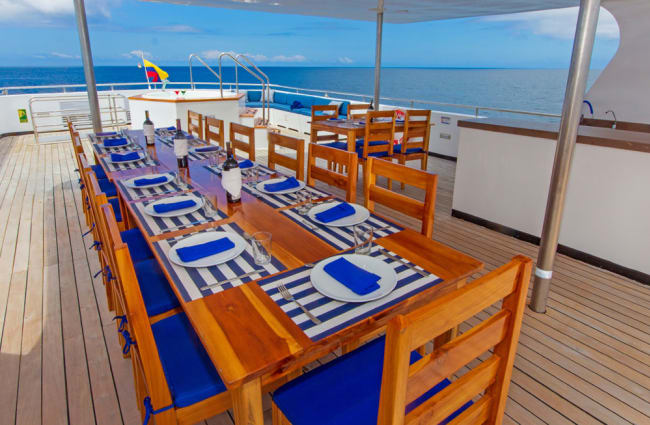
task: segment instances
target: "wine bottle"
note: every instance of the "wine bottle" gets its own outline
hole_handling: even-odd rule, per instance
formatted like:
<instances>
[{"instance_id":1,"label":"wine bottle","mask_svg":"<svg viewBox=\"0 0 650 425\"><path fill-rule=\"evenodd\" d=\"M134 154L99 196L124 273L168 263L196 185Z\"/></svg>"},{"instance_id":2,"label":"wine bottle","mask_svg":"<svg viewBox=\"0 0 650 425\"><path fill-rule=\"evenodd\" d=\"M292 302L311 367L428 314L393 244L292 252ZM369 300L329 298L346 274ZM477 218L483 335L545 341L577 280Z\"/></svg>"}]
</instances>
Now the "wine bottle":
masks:
<instances>
[{"instance_id":1,"label":"wine bottle","mask_svg":"<svg viewBox=\"0 0 650 425\"><path fill-rule=\"evenodd\" d=\"M230 203L237 203L241 201L241 197L242 179L241 170L237 161L234 157L231 141L226 143L227 153L227 157L222 167L222 177L221 182L223 187L226 192L227 202Z\"/></svg>"},{"instance_id":2,"label":"wine bottle","mask_svg":"<svg viewBox=\"0 0 650 425\"><path fill-rule=\"evenodd\" d=\"M155 145L155 134L154 132L155 128L153 123L150 119L148 109L145 112L145 120L143 124L143 131L145 139L147 145Z\"/></svg>"},{"instance_id":3,"label":"wine bottle","mask_svg":"<svg viewBox=\"0 0 650 425\"><path fill-rule=\"evenodd\" d=\"M177 159L178 168L188 168L188 142L187 138L185 134L181 128L181 120L177 118L176 123L176 132L173 139L174 153Z\"/></svg>"}]
</instances>

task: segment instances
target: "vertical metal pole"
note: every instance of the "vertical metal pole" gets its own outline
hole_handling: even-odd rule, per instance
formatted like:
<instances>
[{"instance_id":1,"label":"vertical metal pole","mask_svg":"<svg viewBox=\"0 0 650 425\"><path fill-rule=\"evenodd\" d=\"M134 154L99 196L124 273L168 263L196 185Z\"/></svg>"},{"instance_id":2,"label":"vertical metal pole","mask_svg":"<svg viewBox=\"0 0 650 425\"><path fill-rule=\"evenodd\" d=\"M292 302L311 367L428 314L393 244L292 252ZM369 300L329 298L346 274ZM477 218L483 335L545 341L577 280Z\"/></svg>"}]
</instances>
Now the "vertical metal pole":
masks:
<instances>
[{"instance_id":1,"label":"vertical metal pole","mask_svg":"<svg viewBox=\"0 0 650 425\"><path fill-rule=\"evenodd\" d=\"M546 209L540 246L534 280L534 285L530 307L534 312L543 313L546 309L546 302L551 282L553 265L558 243L567 188L585 91L600 9L600 0L581 0L569 74L565 96Z\"/></svg>"},{"instance_id":2,"label":"vertical metal pole","mask_svg":"<svg viewBox=\"0 0 650 425\"><path fill-rule=\"evenodd\" d=\"M92 56L87 25L84 0L74 0L75 11L81 50L88 96L93 128L94 132L97 133L102 131L101 117L99 107L99 103L97 91Z\"/></svg>"},{"instance_id":3,"label":"vertical metal pole","mask_svg":"<svg viewBox=\"0 0 650 425\"><path fill-rule=\"evenodd\" d=\"M384 0L378 0L376 26L376 56L375 60L374 83L374 96L373 107L375 110L379 110L380 98L380 82L381 64L382 42L383 25L384 5Z\"/></svg>"},{"instance_id":4,"label":"vertical metal pole","mask_svg":"<svg viewBox=\"0 0 650 425\"><path fill-rule=\"evenodd\" d=\"M144 53L142 50L140 53L141 57L142 65L144 69L145 75L147 81L148 89L150 90L151 88L149 76L147 71L145 62ZM190 77L191 75L191 66L190 68Z\"/></svg>"}]
</instances>

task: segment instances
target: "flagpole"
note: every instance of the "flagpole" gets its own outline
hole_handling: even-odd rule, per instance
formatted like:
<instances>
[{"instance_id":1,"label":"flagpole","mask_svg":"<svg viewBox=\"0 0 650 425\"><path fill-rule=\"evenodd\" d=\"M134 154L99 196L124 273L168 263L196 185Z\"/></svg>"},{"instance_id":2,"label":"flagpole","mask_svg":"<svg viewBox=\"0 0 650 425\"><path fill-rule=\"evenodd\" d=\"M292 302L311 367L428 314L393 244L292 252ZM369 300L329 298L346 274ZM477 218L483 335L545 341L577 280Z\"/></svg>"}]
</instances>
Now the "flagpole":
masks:
<instances>
[{"instance_id":1,"label":"flagpole","mask_svg":"<svg viewBox=\"0 0 650 425\"><path fill-rule=\"evenodd\" d=\"M142 63L147 81L148 89L151 90L151 88L150 81L148 76L147 69L146 65L144 61L144 55L142 51L140 53L141 55Z\"/></svg>"}]
</instances>

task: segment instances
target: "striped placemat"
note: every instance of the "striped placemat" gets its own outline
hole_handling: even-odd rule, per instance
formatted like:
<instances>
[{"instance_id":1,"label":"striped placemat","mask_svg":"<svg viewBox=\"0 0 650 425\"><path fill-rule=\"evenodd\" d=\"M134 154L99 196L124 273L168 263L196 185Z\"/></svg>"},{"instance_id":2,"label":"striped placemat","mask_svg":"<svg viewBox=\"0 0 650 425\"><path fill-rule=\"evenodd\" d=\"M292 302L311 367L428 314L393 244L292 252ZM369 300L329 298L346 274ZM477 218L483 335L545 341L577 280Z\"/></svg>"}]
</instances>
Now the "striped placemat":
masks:
<instances>
[{"instance_id":1,"label":"striped placemat","mask_svg":"<svg viewBox=\"0 0 650 425\"><path fill-rule=\"evenodd\" d=\"M210 158L211 156L214 157L214 153L196 153L189 151L188 156L190 160L202 160ZM203 147L207 145L203 142L197 142L197 139L190 139L188 145L188 149L195 147ZM173 149L173 139L169 138L159 137L158 139L165 145Z\"/></svg>"},{"instance_id":2,"label":"striped placemat","mask_svg":"<svg viewBox=\"0 0 650 425\"><path fill-rule=\"evenodd\" d=\"M353 227L339 227L327 226L314 222L306 215L301 215L297 212L297 208L288 209L280 211L302 227L315 235L325 242L340 250L345 250L355 246L353 231ZM395 224L381 218L371 213L369 219L363 223L371 225L376 229L374 233L374 238L384 237L403 230L403 228Z\"/></svg>"},{"instance_id":3,"label":"striped placemat","mask_svg":"<svg viewBox=\"0 0 650 425\"><path fill-rule=\"evenodd\" d=\"M317 341L351 325L375 314L441 282L442 278L424 271L428 275L424 277L407 266L382 254L379 247L374 245L370 255L380 259L394 267L398 281L396 288L387 296L377 300L364 303L349 303L337 301L320 294L311 284L310 275L312 268L302 267L262 280L258 284L271 298L305 333L311 340ZM312 322L293 301L285 301L276 288L279 284L283 284L296 299L300 303L322 322L318 325ZM409 266L425 271L409 262L408 262ZM396 253L390 253L399 258Z\"/></svg>"},{"instance_id":4,"label":"striped placemat","mask_svg":"<svg viewBox=\"0 0 650 425\"><path fill-rule=\"evenodd\" d=\"M217 215L211 218L207 217L202 208L192 213L177 217L155 217L150 215L145 212L145 208L148 204L162 199L160 198L155 200L131 203L133 210L139 221L143 226L150 237L162 234L168 232L175 231L192 227L209 222L218 221L229 217L221 211L217 211ZM198 197L200 196L198 192L189 192Z\"/></svg>"},{"instance_id":5,"label":"striped placemat","mask_svg":"<svg viewBox=\"0 0 650 425\"><path fill-rule=\"evenodd\" d=\"M142 198L155 196L169 193L180 192L193 189L193 187L189 184L185 187L182 188L172 181L166 184L158 186L146 188L132 188L125 185L123 180L117 180L116 182L121 189L127 201L136 200Z\"/></svg>"},{"instance_id":6,"label":"striped placemat","mask_svg":"<svg viewBox=\"0 0 650 425\"><path fill-rule=\"evenodd\" d=\"M252 251L252 247L249 243L244 252L238 257L219 265L203 268L188 268L176 265L169 261L167 254L170 248L182 239L191 235L184 235L179 237L163 240L153 243L154 247L162 260L162 264L171 276L173 283L181 294L186 302L201 298L245 283L259 278L277 273L286 269L282 263L274 257L269 264L262 266L255 264ZM236 233L246 238L245 232L235 223L221 225L217 229L205 230L200 233L217 230L227 232ZM206 286L228 279L236 277L257 270L263 270L250 276L207 289Z\"/></svg>"},{"instance_id":7,"label":"striped placemat","mask_svg":"<svg viewBox=\"0 0 650 425\"><path fill-rule=\"evenodd\" d=\"M264 180L271 176L276 175L276 174L281 176L282 174L258 163L257 162L257 167L259 175L260 180ZM217 165L204 166L207 170L221 177L222 170L220 168L221 163L218 167ZM246 179L252 168L242 169L242 178Z\"/></svg>"},{"instance_id":8,"label":"striped placemat","mask_svg":"<svg viewBox=\"0 0 650 425\"><path fill-rule=\"evenodd\" d=\"M93 143L92 145L94 150L98 155L102 155L108 153L118 153L129 150L133 150L139 148L134 145L135 144L129 143L127 145L112 147L104 147L102 143Z\"/></svg>"},{"instance_id":9,"label":"striped placemat","mask_svg":"<svg viewBox=\"0 0 650 425\"><path fill-rule=\"evenodd\" d=\"M306 186L300 191L283 194L270 194L262 192L256 189L257 183L246 183L242 188L243 190L259 199L274 208L280 208L296 204L298 201L299 192L308 192L312 194L315 199L331 196L330 194L310 186Z\"/></svg>"},{"instance_id":10,"label":"striped placemat","mask_svg":"<svg viewBox=\"0 0 650 425\"><path fill-rule=\"evenodd\" d=\"M107 160L107 157L104 156L99 158L100 163L104 169L110 172L121 171L132 169L140 168L153 167L159 165L159 161L150 158L148 162L143 159L138 161L125 163L114 163Z\"/></svg>"}]
</instances>

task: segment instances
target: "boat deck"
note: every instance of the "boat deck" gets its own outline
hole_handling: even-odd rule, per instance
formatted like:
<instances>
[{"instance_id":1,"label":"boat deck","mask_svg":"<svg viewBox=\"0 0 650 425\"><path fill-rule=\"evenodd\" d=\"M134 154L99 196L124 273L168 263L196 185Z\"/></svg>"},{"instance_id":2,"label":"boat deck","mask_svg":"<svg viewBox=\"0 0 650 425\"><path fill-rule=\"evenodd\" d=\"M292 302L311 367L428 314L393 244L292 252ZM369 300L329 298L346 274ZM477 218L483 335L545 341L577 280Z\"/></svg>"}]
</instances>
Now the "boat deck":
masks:
<instances>
[{"instance_id":1,"label":"boat deck","mask_svg":"<svg viewBox=\"0 0 650 425\"><path fill-rule=\"evenodd\" d=\"M70 143L34 145L32 135L0 138L0 271L0 392L0 424L140 424L129 360L123 360L101 279L92 277L99 269L96 253L87 249L93 241L80 235L86 230ZM504 423L535 424L594 423L650 425L650 288L628 279L563 256L558 256L546 315L526 311ZM433 238L483 261L488 272L520 252L535 259L537 247L450 216L455 163L431 157L428 169L440 175ZM210 425L233 424L228 413L207 420ZM398 217L402 221L417 228L414 222Z\"/></svg>"}]
</instances>

